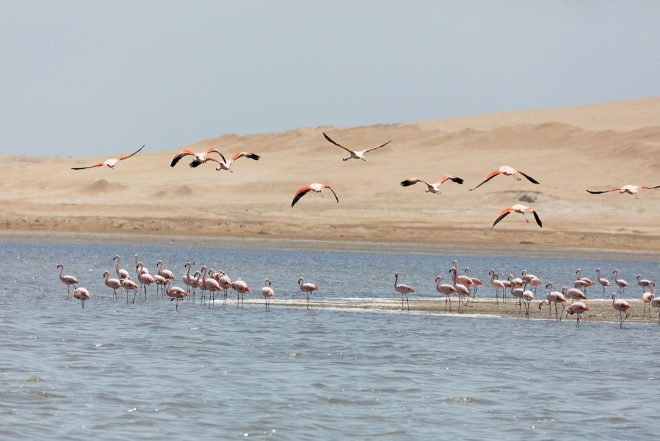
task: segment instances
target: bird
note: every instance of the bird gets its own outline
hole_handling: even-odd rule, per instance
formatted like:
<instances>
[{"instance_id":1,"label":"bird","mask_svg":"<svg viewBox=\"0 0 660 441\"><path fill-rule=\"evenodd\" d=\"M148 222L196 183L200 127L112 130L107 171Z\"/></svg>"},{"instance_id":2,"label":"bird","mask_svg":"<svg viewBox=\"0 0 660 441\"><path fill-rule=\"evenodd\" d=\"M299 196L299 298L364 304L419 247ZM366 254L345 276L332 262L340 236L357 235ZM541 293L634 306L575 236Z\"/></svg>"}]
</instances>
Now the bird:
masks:
<instances>
[{"instance_id":1,"label":"bird","mask_svg":"<svg viewBox=\"0 0 660 441\"><path fill-rule=\"evenodd\" d=\"M415 177L411 178L405 180L400 183L401 186L406 187L414 185L420 182L424 183L428 187L424 192L436 194L441 194L440 189L441 185L448 180L459 184L463 184L464 180L458 177L447 175L443 175L438 181L433 183L429 183L425 181Z\"/></svg>"},{"instance_id":2,"label":"bird","mask_svg":"<svg viewBox=\"0 0 660 441\"><path fill-rule=\"evenodd\" d=\"M114 170L116 165L121 161L129 158L135 155L143 149L146 145L142 145L138 150L129 155L117 157L118 158L110 158L105 161L94 164L89 166L81 167L72 167L71 170L80 170L98 167L106 166Z\"/></svg>"},{"instance_id":3,"label":"bird","mask_svg":"<svg viewBox=\"0 0 660 441\"><path fill-rule=\"evenodd\" d=\"M133 302L134 304L135 298L136 293L137 295L138 288L139 288L137 284L131 280L126 278L120 280L122 287L125 289L126 293L127 303L128 305L128 298L129 290L134 290L134 293Z\"/></svg>"},{"instance_id":4,"label":"bird","mask_svg":"<svg viewBox=\"0 0 660 441\"><path fill-rule=\"evenodd\" d=\"M530 290L524 290L522 296L522 300L525 305L525 307L526 313L525 311L526 318L529 318L529 309L531 302L534 298L534 293Z\"/></svg>"},{"instance_id":5,"label":"bird","mask_svg":"<svg viewBox=\"0 0 660 441\"><path fill-rule=\"evenodd\" d=\"M649 287L649 291L645 292L642 295L643 311L642 317L644 317L647 306L648 304L648 311L649 317L650 319L651 307L652 303L655 298L654 293L654 288L655 284L653 281Z\"/></svg>"},{"instance_id":6,"label":"bird","mask_svg":"<svg viewBox=\"0 0 660 441\"><path fill-rule=\"evenodd\" d=\"M644 186L632 185L628 184L620 187L613 187L607 190L599 191L585 190L591 194L601 194L615 191L619 191L620 194L628 194L633 195L638 200L638 192L642 189L655 189L660 188L660 185L656 186Z\"/></svg>"},{"instance_id":7,"label":"bird","mask_svg":"<svg viewBox=\"0 0 660 441\"><path fill-rule=\"evenodd\" d=\"M312 283L308 283L304 282L304 278L299 276L298 283L300 291L305 292L307 297L307 309L309 309L309 294L314 292L318 290L318 286Z\"/></svg>"},{"instance_id":8,"label":"bird","mask_svg":"<svg viewBox=\"0 0 660 441\"><path fill-rule=\"evenodd\" d=\"M202 164L207 162L209 153L218 153L222 158L222 153L212 146L203 152L195 152L189 149L181 149L177 154L172 160L170 166L173 167L184 157L189 155L193 155L193 160L189 164L190 167L193 168L197 167Z\"/></svg>"},{"instance_id":9,"label":"bird","mask_svg":"<svg viewBox=\"0 0 660 441\"><path fill-rule=\"evenodd\" d=\"M469 278L470 282L469 287L471 287L472 291L473 298L476 298L477 291L479 286L483 285L483 282L478 278L474 277L470 277L469 273L471 268L467 267L464 270L465 275Z\"/></svg>"},{"instance_id":10,"label":"bird","mask_svg":"<svg viewBox=\"0 0 660 441\"><path fill-rule=\"evenodd\" d=\"M271 287L271 282L268 278L264 280L264 285L261 289L261 293L263 296L265 301L266 309L268 309L269 305L269 300L272 300L275 296L274 290Z\"/></svg>"},{"instance_id":11,"label":"bird","mask_svg":"<svg viewBox=\"0 0 660 441\"><path fill-rule=\"evenodd\" d=\"M642 278L641 274L638 274L636 278L639 287L641 287L643 293L645 288L649 288L653 282L652 280Z\"/></svg>"},{"instance_id":12,"label":"bird","mask_svg":"<svg viewBox=\"0 0 660 441\"><path fill-rule=\"evenodd\" d=\"M351 159L361 160L366 162L364 155L369 152L382 148L389 144L391 140L379 146L369 149L361 151L355 151L347 148L339 144L333 140L323 131L324 138L331 143L347 151L351 155L348 157L343 159L343 161L347 161Z\"/></svg>"},{"instance_id":13,"label":"bird","mask_svg":"<svg viewBox=\"0 0 660 441\"><path fill-rule=\"evenodd\" d=\"M127 279L131 279L131 277L127 270L119 268L120 261L120 257L116 254L113 258L113 261L116 261L116 272L120 280Z\"/></svg>"},{"instance_id":14,"label":"bird","mask_svg":"<svg viewBox=\"0 0 660 441\"><path fill-rule=\"evenodd\" d=\"M503 290L501 291L504 292L505 286L504 281L498 279L498 276L492 268L489 272L490 277L491 275L490 283L491 287L495 288L496 294L496 304L499 304L499 290Z\"/></svg>"},{"instance_id":15,"label":"bird","mask_svg":"<svg viewBox=\"0 0 660 441\"><path fill-rule=\"evenodd\" d=\"M169 280L175 280L175 277L172 271L167 269L163 269L163 264L162 260L158 260L157 264L156 265L158 270L158 274L165 278Z\"/></svg>"},{"instance_id":16,"label":"bird","mask_svg":"<svg viewBox=\"0 0 660 441\"><path fill-rule=\"evenodd\" d=\"M491 227L491 230L503 219L511 213L514 212L519 213L523 215L527 223L529 223L529 221L524 213L530 212L532 213L538 226L542 228L542 222L536 211L532 208L521 204L516 204L511 207L506 208L499 213L497 218Z\"/></svg>"},{"instance_id":17,"label":"bird","mask_svg":"<svg viewBox=\"0 0 660 441\"><path fill-rule=\"evenodd\" d=\"M578 268L577 270L576 268L576 281L580 281L579 285L581 285L586 295L586 288L590 287L590 286L594 285L594 282L590 279L586 277L581 277L582 269ZM577 288L579 288L580 287L573 285Z\"/></svg>"},{"instance_id":18,"label":"bird","mask_svg":"<svg viewBox=\"0 0 660 441\"><path fill-rule=\"evenodd\" d=\"M228 289L232 288L232 282L230 278L221 270L219 270L219 271L213 274L213 278L219 283L224 292L224 298L226 301L227 297Z\"/></svg>"},{"instance_id":19,"label":"bird","mask_svg":"<svg viewBox=\"0 0 660 441\"><path fill-rule=\"evenodd\" d=\"M156 284L157 292L157 296L159 287L164 287L169 279L166 278L158 274L154 274L153 277Z\"/></svg>"},{"instance_id":20,"label":"bird","mask_svg":"<svg viewBox=\"0 0 660 441\"><path fill-rule=\"evenodd\" d=\"M632 306L628 302L622 299L615 299L615 292L612 295L612 305L615 310L619 311L620 327L621 329L623 323L629 316L628 310ZM625 317L622 318L622 316L625 312Z\"/></svg>"},{"instance_id":21,"label":"bird","mask_svg":"<svg viewBox=\"0 0 660 441\"><path fill-rule=\"evenodd\" d=\"M116 289L122 288L121 287L121 283L119 279L111 278L109 278L109 272L105 271L103 275L104 279L104 282L106 286L113 289L113 299L114 301L117 297Z\"/></svg>"},{"instance_id":22,"label":"bird","mask_svg":"<svg viewBox=\"0 0 660 441\"><path fill-rule=\"evenodd\" d=\"M457 293L456 289L452 285L448 284L442 284L442 277L438 275L435 279L436 285L436 291L441 294L445 295L445 312L447 312L447 303L449 303L449 309L450 313L452 312L451 307L451 299L450 295Z\"/></svg>"},{"instance_id":23,"label":"bird","mask_svg":"<svg viewBox=\"0 0 660 441\"><path fill-rule=\"evenodd\" d=\"M233 173L233 171L231 168L231 164L238 159L242 157L249 158L255 160L259 160L261 156L250 152L241 151L234 154L228 162L223 155L219 153L222 159L222 161L210 157L206 159L208 159L219 164L219 167L216 168L216 171L226 170Z\"/></svg>"},{"instance_id":24,"label":"bird","mask_svg":"<svg viewBox=\"0 0 660 441\"><path fill-rule=\"evenodd\" d=\"M628 283L626 280L618 278L618 269L614 269L613 271L614 277L614 281L615 283L619 288L621 296L623 297L625 293L625 289L628 285Z\"/></svg>"},{"instance_id":25,"label":"bird","mask_svg":"<svg viewBox=\"0 0 660 441\"><path fill-rule=\"evenodd\" d=\"M576 314L577 318L577 328L579 328L579 324L580 320L582 314L590 310L590 308L585 304L581 302L576 302L567 307L566 313L567 312L566 316Z\"/></svg>"},{"instance_id":26,"label":"bird","mask_svg":"<svg viewBox=\"0 0 660 441\"><path fill-rule=\"evenodd\" d=\"M601 284L603 291L603 295L605 292L605 288L611 286L611 284L609 280L603 277L600 276L601 272L600 268L596 268L597 281Z\"/></svg>"},{"instance_id":27,"label":"bird","mask_svg":"<svg viewBox=\"0 0 660 441\"><path fill-rule=\"evenodd\" d=\"M239 278L233 282L232 285L232 289L234 289L237 293L237 307L238 305L238 301L240 295L241 306L243 304L244 296L245 293L249 293L251 291L247 283Z\"/></svg>"},{"instance_id":28,"label":"bird","mask_svg":"<svg viewBox=\"0 0 660 441\"><path fill-rule=\"evenodd\" d=\"M73 295L74 298L81 300L82 305L82 309L84 309L84 301L89 300L91 296L87 289L83 287L79 287L74 290Z\"/></svg>"},{"instance_id":29,"label":"bird","mask_svg":"<svg viewBox=\"0 0 660 441\"><path fill-rule=\"evenodd\" d=\"M171 280L167 280L166 285L166 296L170 297L170 301L176 300L175 310L178 310L178 304L179 300L184 298L188 296L188 293L184 289L175 286L171 286Z\"/></svg>"},{"instance_id":30,"label":"bird","mask_svg":"<svg viewBox=\"0 0 660 441\"><path fill-rule=\"evenodd\" d=\"M71 295L70 294L70 286L74 286L74 288L81 283L79 281L76 277L69 275L62 275L64 266L61 262L57 267L57 269L60 269L59 280L67 286L67 296Z\"/></svg>"},{"instance_id":31,"label":"bird","mask_svg":"<svg viewBox=\"0 0 660 441\"><path fill-rule=\"evenodd\" d=\"M456 290L458 296L459 308L460 313L462 304L461 296L466 298L466 305L469 298L470 292L466 285L460 283L461 278L466 276L458 276L457 270L456 261L454 261L454 265L449 271L452 275L453 286Z\"/></svg>"},{"instance_id":32,"label":"bird","mask_svg":"<svg viewBox=\"0 0 660 441\"><path fill-rule=\"evenodd\" d=\"M562 293L567 299L571 299L573 302L578 301L586 300L588 298L587 297L580 289L576 288L571 288L563 287L562 289Z\"/></svg>"},{"instance_id":33,"label":"bird","mask_svg":"<svg viewBox=\"0 0 660 441\"><path fill-rule=\"evenodd\" d=\"M194 276L190 276L190 271L192 266L192 262L187 262L184 266L187 270L183 275L182 279L184 283L186 286L186 290L190 295L190 291L191 285L194 280Z\"/></svg>"},{"instance_id":34,"label":"bird","mask_svg":"<svg viewBox=\"0 0 660 441\"><path fill-rule=\"evenodd\" d=\"M292 201L291 206L292 207L306 194L310 191L313 191L317 193L321 193L323 189L327 188L331 191L336 199L337 203L339 202L337 195L333 189L331 188L329 184L313 183L308 185L300 187L297 191Z\"/></svg>"},{"instance_id":35,"label":"bird","mask_svg":"<svg viewBox=\"0 0 660 441\"><path fill-rule=\"evenodd\" d=\"M204 302L205 296L205 291L211 291L211 293L216 292L221 290L221 288L217 280L216 280L210 276L206 278L210 271L204 266L201 268L202 276L201 286L202 292L202 303ZM209 295L209 306L211 306L211 295Z\"/></svg>"},{"instance_id":36,"label":"bird","mask_svg":"<svg viewBox=\"0 0 660 441\"><path fill-rule=\"evenodd\" d=\"M540 302L538 306L539 310L541 310L543 304L549 304L553 303L555 307L555 311L556 319L560 320L565 308L566 299L563 294L557 291L552 291L553 283L549 282L545 287L548 288L548 292L546 295L546 299ZM558 314L557 309L557 303L562 303L562 313ZM550 316L552 309L550 306L549 315Z\"/></svg>"},{"instance_id":37,"label":"bird","mask_svg":"<svg viewBox=\"0 0 660 441\"><path fill-rule=\"evenodd\" d=\"M408 294L414 293L415 291L413 288L407 285L398 283L399 274L396 271L395 276L394 287L395 291L401 294L401 308L403 311L403 300L405 296L407 306L409 311L410 311L408 298Z\"/></svg>"},{"instance_id":38,"label":"bird","mask_svg":"<svg viewBox=\"0 0 660 441\"><path fill-rule=\"evenodd\" d=\"M651 307L658 308L658 321L660 325L660 297L657 298L654 298L651 302Z\"/></svg>"},{"instance_id":39,"label":"bird","mask_svg":"<svg viewBox=\"0 0 660 441\"><path fill-rule=\"evenodd\" d=\"M141 261L138 266L139 267L138 272L137 278L140 283L142 288L144 292L145 302L147 298L147 289L151 284L155 282L155 278L147 271L143 271Z\"/></svg>"},{"instance_id":40,"label":"bird","mask_svg":"<svg viewBox=\"0 0 660 441\"><path fill-rule=\"evenodd\" d=\"M475 187L469 190L471 191L475 190L496 176L502 174L506 176L512 176L518 181L522 180L518 175L519 174L523 176L533 184L538 184L540 183L533 178L519 170L506 165L500 167L496 170L491 173L479 184Z\"/></svg>"}]
</instances>

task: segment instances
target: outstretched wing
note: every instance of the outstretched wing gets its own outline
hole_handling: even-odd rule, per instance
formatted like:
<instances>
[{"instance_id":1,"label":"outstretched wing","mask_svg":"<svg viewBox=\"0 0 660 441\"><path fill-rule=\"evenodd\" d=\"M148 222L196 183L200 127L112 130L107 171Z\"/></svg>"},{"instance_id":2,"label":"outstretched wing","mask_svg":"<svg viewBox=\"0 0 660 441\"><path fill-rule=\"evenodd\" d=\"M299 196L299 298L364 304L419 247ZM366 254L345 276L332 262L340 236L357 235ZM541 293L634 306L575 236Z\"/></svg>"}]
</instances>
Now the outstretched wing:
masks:
<instances>
[{"instance_id":1,"label":"outstretched wing","mask_svg":"<svg viewBox=\"0 0 660 441\"><path fill-rule=\"evenodd\" d=\"M177 155L172 159L170 166L173 167L184 157L188 155L192 155L196 154L192 151L188 149L181 149Z\"/></svg>"},{"instance_id":2,"label":"outstretched wing","mask_svg":"<svg viewBox=\"0 0 660 441\"><path fill-rule=\"evenodd\" d=\"M533 214L537 224L542 228L542 222L536 211L532 211Z\"/></svg>"},{"instance_id":3,"label":"outstretched wing","mask_svg":"<svg viewBox=\"0 0 660 441\"><path fill-rule=\"evenodd\" d=\"M79 170L92 168L99 167L103 166L105 164L102 162L89 166L81 167L73 167L70 169L75 170Z\"/></svg>"},{"instance_id":4,"label":"outstretched wing","mask_svg":"<svg viewBox=\"0 0 660 441\"><path fill-rule=\"evenodd\" d=\"M372 148L364 151L364 153L370 152L381 148L386 146L387 145L391 142L391 140L377 147Z\"/></svg>"},{"instance_id":5,"label":"outstretched wing","mask_svg":"<svg viewBox=\"0 0 660 441\"><path fill-rule=\"evenodd\" d=\"M601 194L609 192L621 190L618 188L612 188L612 189L600 191L595 191L589 190L587 189L586 191L591 194Z\"/></svg>"},{"instance_id":6,"label":"outstretched wing","mask_svg":"<svg viewBox=\"0 0 660 441\"><path fill-rule=\"evenodd\" d=\"M506 208L499 213L497 219L496 219L491 227L491 231L493 229L496 224L497 224L513 211L514 210L510 208Z\"/></svg>"},{"instance_id":7,"label":"outstretched wing","mask_svg":"<svg viewBox=\"0 0 660 441\"><path fill-rule=\"evenodd\" d=\"M493 178L501 173L499 170L496 170L488 175L480 184L469 190L472 191L478 188Z\"/></svg>"},{"instance_id":8,"label":"outstretched wing","mask_svg":"<svg viewBox=\"0 0 660 441\"><path fill-rule=\"evenodd\" d=\"M140 148L131 154L126 156L119 157L118 159L121 160L127 159L135 155L141 151L146 145L142 145Z\"/></svg>"},{"instance_id":9,"label":"outstretched wing","mask_svg":"<svg viewBox=\"0 0 660 441\"><path fill-rule=\"evenodd\" d=\"M464 180L462 178L453 176L444 176L439 179L440 184L441 184L448 180L452 180L451 181L459 184L463 184L464 182Z\"/></svg>"},{"instance_id":10,"label":"outstretched wing","mask_svg":"<svg viewBox=\"0 0 660 441\"><path fill-rule=\"evenodd\" d=\"M231 161L234 161L242 157L246 157L254 160L258 160L260 159L260 155L248 152L238 152L231 157Z\"/></svg>"},{"instance_id":11,"label":"outstretched wing","mask_svg":"<svg viewBox=\"0 0 660 441\"><path fill-rule=\"evenodd\" d=\"M528 180L534 184L538 184L540 183L528 175L519 170L516 170L517 172L523 176Z\"/></svg>"},{"instance_id":12,"label":"outstretched wing","mask_svg":"<svg viewBox=\"0 0 660 441\"><path fill-rule=\"evenodd\" d=\"M306 194L311 190L311 186L304 186L300 188L299 188L292 201L291 206L292 207Z\"/></svg>"},{"instance_id":13,"label":"outstretched wing","mask_svg":"<svg viewBox=\"0 0 660 441\"><path fill-rule=\"evenodd\" d=\"M336 199L336 200L338 204L339 200L337 194L335 192L330 186L326 185L325 184L325 188L327 188L332 192Z\"/></svg>"},{"instance_id":14,"label":"outstretched wing","mask_svg":"<svg viewBox=\"0 0 660 441\"><path fill-rule=\"evenodd\" d=\"M640 188L649 189L655 189L660 188L660 185L656 186L643 186Z\"/></svg>"},{"instance_id":15,"label":"outstretched wing","mask_svg":"<svg viewBox=\"0 0 660 441\"><path fill-rule=\"evenodd\" d=\"M323 133L324 137L331 143L345 150L350 153L353 151L339 144L334 141L324 132Z\"/></svg>"},{"instance_id":16,"label":"outstretched wing","mask_svg":"<svg viewBox=\"0 0 660 441\"><path fill-rule=\"evenodd\" d=\"M410 178L401 182L400 185L406 187L411 186L419 182L421 182L421 180L417 178Z\"/></svg>"},{"instance_id":17,"label":"outstretched wing","mask_svg":"<svg viewBox=\"0 0 660 441\"><path fill-rule=\"evenodd\" d=\"M227 163L226 159L222 153L215 148L212 147L212 148L207 149L206 152L207 155L211 153L217 153L222 158L223 162Z\"/></svg>"}]
</instances>

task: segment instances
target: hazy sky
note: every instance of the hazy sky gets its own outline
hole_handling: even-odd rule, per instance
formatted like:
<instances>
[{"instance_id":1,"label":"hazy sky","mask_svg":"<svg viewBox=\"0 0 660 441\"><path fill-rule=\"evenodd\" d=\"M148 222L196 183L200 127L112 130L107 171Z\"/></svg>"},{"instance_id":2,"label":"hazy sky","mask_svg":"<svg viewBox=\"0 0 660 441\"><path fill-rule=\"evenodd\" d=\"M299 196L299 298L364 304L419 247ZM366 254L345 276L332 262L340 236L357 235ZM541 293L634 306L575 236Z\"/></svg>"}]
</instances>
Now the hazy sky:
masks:
<instances>
[{"instance_id":1,"label":"hazy sky","mask_svg":"<svg viewBox=\"0 0 660 441\"><path fill-rule=\"evenodd\" d=\"M51 155L111 154L129 151L145 143L153 150L173 149L205 138L228 133L256 133L330 124L345 126L421 120L490 112L559 106L660 95L660 2L654 1L356 1L247 1L178 0L174 1L0 0L0 153Z\"/></svg>"}]
</instances>

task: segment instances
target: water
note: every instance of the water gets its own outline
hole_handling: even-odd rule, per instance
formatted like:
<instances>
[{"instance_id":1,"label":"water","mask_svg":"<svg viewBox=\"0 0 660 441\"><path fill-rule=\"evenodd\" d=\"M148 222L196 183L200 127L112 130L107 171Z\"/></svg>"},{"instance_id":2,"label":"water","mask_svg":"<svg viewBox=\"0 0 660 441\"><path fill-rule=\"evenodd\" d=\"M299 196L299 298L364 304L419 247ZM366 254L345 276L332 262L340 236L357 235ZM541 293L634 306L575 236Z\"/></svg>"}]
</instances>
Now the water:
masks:
<instances>
[{"instance_id":1,"label":"water","mask_svg":"<svg viewBox=\"0 0 660 441\"><path fill-rule=\"evenodd\" d=\"M372 439L578 439L652 439L660 430L656 403L660 387L660 325L627 324L622 331L617 324L586 322L578 331L572 322L457 317L420 314L278 308L266 311L263 305L219 305L211 310L183 301L176 313L171 302L150 297L148 303L111 302L111 291L102 284L102 272L111 269L113 254L128 260L121 265L131 270L135 252L155 272L155 261L161 257L180 279L183 263L210 264L235 277L239 275L257 291L264 277L270 277L279 299L293 295L299 274L320 286L317 298L392 297L393 272L398 269L404 282L417 287L422 296L432 294L435 273L446 273L454 257L437 255L182 248L147 246L31 244L4 242L0 244L0 270L6 280L0 290L0 439L209 439L264 438L293 440ZM592 273L596 265L610 273L615 264L632 285L637 272L658 279L658 262L459 256L459 265L469 265L475 275L483 278L490 267L509 273L526 269L558 284L570 283L578 266ZM54 267L62 260L67 274L76 274L93 295L83 311L77 301L67 299Z\"/></svg>"}]
</instances>

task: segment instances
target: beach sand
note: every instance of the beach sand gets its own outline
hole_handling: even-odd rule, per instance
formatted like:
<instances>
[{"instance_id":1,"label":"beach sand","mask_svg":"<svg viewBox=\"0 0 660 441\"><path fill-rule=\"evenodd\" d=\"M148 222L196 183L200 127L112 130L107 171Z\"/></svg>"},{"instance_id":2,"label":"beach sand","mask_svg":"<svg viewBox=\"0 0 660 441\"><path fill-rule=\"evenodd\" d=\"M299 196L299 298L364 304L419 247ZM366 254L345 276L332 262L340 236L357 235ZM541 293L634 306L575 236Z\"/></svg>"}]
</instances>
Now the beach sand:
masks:
<instances>
[{"instance_id":1,"label":"beach sand","mask_svg":"<svg viewBox=\"0 0 660 441\"><path fill-rule=\"evenodd\" d=\"M70 168L108 159L96 156L83 158L0 156L4 173L0 176L1 230L6 235L40 232L49 236L58 233L91 234L152 235L163 241L173 238L230 238L315 240L354 243L401 243L410 247L463 246L504 247L526 253L600 250L652 253L660 251L660 190L641 191L639 199L615 193L589 196L584 189L631 183L660 185L660 97L576 107L507 113L433 121L345 128L331 127L306 128L277 133L241 136L227 135L186 146L197 151L216 145L228 154L245 149L262 155L260 162L242 158L233 165L234 173L216 171L211 162L192 170L185 159L173 169L169 164L176 151L158 151L158 146L147 145L143 153L120 163L115 171L105 168L75 171ZM426 194L420 185L403 189L399 182L413 176L433 181L447 173L465 178L465 184L444 183L441 195ZM500 210L517 202L535 207L544 223L543 230L514 213L491 231L490 227ZM344 146L368 148L392 139L391 145L367 155L367 161L342 161L345 152L323 140L323 130ZM500 175L473 192L467 191L500 165L516 166L541 182L540 186ZM289 205L298 187L313 182L330 182L341 200L337 204L331 195L308 194L293 209ZM128 153L148 140L137 140L135 146L124 146L116 153Z\"/></svg>"}]
</instances>

